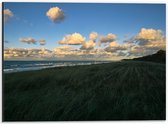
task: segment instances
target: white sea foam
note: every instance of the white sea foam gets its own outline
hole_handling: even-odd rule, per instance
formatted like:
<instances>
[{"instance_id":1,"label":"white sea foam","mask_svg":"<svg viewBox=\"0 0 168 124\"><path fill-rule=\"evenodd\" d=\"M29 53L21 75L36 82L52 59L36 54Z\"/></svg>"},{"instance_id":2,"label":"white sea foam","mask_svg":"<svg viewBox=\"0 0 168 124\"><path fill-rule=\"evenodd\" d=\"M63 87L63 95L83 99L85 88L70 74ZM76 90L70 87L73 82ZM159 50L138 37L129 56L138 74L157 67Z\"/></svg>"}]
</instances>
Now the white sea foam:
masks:
<instances>
[{"instance_id":1,"label":"white sea foam","mask_svg":"<svg viewBox=\"0 0 168 124\"><path fill-rule=\"evenodd\" d=\"M8 73L19 72L25 71L38 70L49 68L60 67L70 66L85 65L97 64L104 63L108 63L106 62L49 62L35 63L37 62L33 63L28 63L20 62L22 63L14 64L16 63L12 64L8 64L8 68L4 68L4 73Z\"/></svg>"}]
</instances>

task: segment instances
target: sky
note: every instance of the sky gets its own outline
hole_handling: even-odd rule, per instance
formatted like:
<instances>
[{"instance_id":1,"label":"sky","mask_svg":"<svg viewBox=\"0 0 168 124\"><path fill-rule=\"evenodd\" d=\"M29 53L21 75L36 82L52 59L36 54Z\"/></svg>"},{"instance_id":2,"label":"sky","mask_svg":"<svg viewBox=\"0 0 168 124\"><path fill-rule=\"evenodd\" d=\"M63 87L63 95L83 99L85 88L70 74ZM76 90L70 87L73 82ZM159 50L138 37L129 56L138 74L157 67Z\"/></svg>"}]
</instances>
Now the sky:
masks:
<instances>
[{"instance_id":1,"label":"sky","mask_svg":"<svg viewBox=\"0 0 168 124\"><path fill-rule=\"evenodd\" d=\"M22 3L14 3L10 2L3 4L4 18L4 58L11 60L47 60L45 59L59 60L119 60L127 58L133 58L146 55L151 54L160 49L165 49L166 20L165 13L165 4L120 4L98 3L100 4L92 3Z\"/></svg>"}]
</instances>

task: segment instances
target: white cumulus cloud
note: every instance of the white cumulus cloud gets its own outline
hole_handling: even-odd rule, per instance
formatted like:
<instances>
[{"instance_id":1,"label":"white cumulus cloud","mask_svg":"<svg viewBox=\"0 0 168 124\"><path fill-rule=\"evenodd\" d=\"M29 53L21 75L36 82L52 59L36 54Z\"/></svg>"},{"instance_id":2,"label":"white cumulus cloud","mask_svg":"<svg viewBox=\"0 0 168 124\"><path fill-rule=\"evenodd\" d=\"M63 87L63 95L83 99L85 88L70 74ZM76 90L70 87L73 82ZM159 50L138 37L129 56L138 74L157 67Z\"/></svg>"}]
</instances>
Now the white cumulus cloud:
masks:
<instances>
[{"instance_id":1,"label":"white cumulus cloud","mask_svg":"<svg viewBox=\"0 0 168 124\"><path fill-rule=\"evenodd\" d=\"M96 32L91 32L89 36L90 40L96 41L95 40L97 39L98 35Z\"/></svg>"},{"instance_id":2,"label":"white cumulus cloud","mask_svg":"<svg viewBox=\"0 0 168 124\"><path fill-rule=\"evenodd\" d=\"M96 44L93 40L89 40L89 41L83 43L81 49L85 50L89 50L94 49L94 48L96 45Z\"/></svg>"},{"instance_id":3,"label":"white cumulus cloud","mask_svg":"<svg viewBox=\"0 0 168 124\"><path fill-rule=\"evenodd\" d=\"M4 50L4 59L25 59L23 60L28 59L42 59L51 58L52 56L52 51L51 51L47 49L41 48L43 49L29 48L7 48L5 49Z\"/></svg>"},{"instance_id":4,"label":"white cumulus cloud","mask_svg":"<svg viewBox=\"0 0 168 124\"><path fill-rule=\"evenodd\" d=\"M119 44L115 41L113 42L111 42L107 48L106 46L105 50L108 52L113 52L124 51L131 47L131 45L127 43L123 44Z\"/></svg>"},{"instance_id":5,"label":"white cumulus cloud","mask_svg":"<svg viewBox=\"0 0 168 124\"><path fill-rule=\"evenodd\" d=\"M109 43L117 40L117 36L114 34L110 33L105 36L101 36L100 39L100 43Z\"/></svg>"},{"instance_id":6,"label":"white cumulus cloud","mask_svg":"<svg viewBox=\"0 0 168 124\"><path fill-rule=\"evenodd\" d=\"M150 29L142 28L138 34L125 42L134 43L144 47L152 49L152 48L157 49L155 48L161 49L165 49L166 45L166 41L164 35L163 35L161 30L152 29L152 28Z\"/></svg>"},{"instance_id":7,"label":"white cumulus cloud","mask_svg":"<svg viewBox=\"0 0 168 124\"><path fill-rule=\"evenodd\" d=\"M133 44L133 45L129 51L128 51L130 55L139 56L149 55L154 53L161 49L164 50L165 50L166 46L166 41L165 37L162 32L163 31L155 29L149 28L150 29L144 28L142 28L139 32L138 34L127 40L125 41L128 43Z\"/></svg>"},{"instance_id":8,"label":"white cumulus cloud","mask_svg":"<svg viewBox=\"0 0 168 124\"><path fill-rule=\"evenodd\" d=\"M54 7L50 8L46 13L46 16L49 16L47 17L55 23L63 21L65 17L64 12L58 7Z\"/></svg>"},{"instance_id":9,"label":"white cumulus cloud","mask_svg":"<svg viewBox=\"0 0 168 124\"><path fill-rule=\"evenodd\" d=\"M59 44L63 44L74 45L78 45L82 44L85 40L85 36L84 38L81 34L77 33L73 33L75 34L70 34L65 36L62 41L59 41Z\"/></svg>"}]
</instances>

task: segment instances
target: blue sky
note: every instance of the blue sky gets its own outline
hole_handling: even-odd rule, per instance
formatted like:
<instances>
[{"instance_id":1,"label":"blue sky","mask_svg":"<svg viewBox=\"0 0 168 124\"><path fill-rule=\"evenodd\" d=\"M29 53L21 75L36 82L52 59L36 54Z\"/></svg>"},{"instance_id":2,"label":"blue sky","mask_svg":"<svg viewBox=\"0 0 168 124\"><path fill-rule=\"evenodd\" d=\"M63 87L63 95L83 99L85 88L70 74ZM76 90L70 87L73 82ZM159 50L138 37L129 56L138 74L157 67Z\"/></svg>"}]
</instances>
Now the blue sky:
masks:
<instances>
[{"instance_id":1,"label":"blue sky","mask_svg":"<svg viewBox=\"0 0 168 124\"><path fill-rule=\"evenodd\" d=\"M26 44L18 40L19 38L32 37L35 39L45 39L46 43L45 48L52 50L53 49L61 45L57 43L66 35L71 34L77 32L79 33L88 39L90 33L94 31L101 35L106 35L110 33L117 35L118 39L118 43L123 43L123 40L125 40L125 36L130 37L135 35L139 32L141 28L147 28L158 29L162 30L163 34L165 34L166 27L165 22L166 24L165 15L165 4L99 4L91 3L93 4L81 3L22 3L4 3L4 9L10 9L14 15L4 26L4 39L10 42L5 44L5 47L22 48L41 48L41 46L32 44ZM52 7L58 7L64 11L65 17L64 21L58 23L54 23L46 16L46 12ZM78 45L74 47L79 47Z\"/></svg>"},{"instance_id":2,"label":"blue sky","mask_svg":"<svg viewBox=\"0 0 168 124\"><path fill-rule=\"evenodd\" d=\"M143 4L79 4L67 3L65 4L57 3L5 3L4 6L5 9L10 9L15 15L17 17L22 18L19 20L12 18L5 26L5 40L9 40L7 41L11 42L7 45L15 47L38 47L36 46L22 43L18 41L19 38L26 37L33 37L37 39L41 39L42 38L47 40L46 48L52 49L59 44L55 43L61 40L66 34L70 34L75 32L79 32L84 36L88 38L90 32L95 31L101 35L105 35L110 32L116 34L119 38L119 42L123 42L122 41L125 35L135 35L142 27L147 28L161 29L165 33L165 5ZM49 20L46 14L49 8L53 7L57 6L63 10L66 16L64 21L58 24L55 24ZM27 20L27 23L23 22Z\"/></svg>"}]
</instances>

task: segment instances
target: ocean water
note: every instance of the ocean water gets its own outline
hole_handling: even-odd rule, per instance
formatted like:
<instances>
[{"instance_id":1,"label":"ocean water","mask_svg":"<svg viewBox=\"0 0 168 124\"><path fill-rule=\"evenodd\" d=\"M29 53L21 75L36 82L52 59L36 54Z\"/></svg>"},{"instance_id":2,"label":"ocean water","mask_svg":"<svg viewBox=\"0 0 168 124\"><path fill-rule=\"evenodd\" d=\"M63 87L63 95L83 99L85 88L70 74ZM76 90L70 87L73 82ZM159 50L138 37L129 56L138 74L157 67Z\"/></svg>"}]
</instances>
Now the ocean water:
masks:
<instances>
[{"instance_id":1,"label":"ocean water","mask_svg":"<svg viewBox=\"0 0 168 124\"><path fill-rule=\"evenodd\" d=\"M70 66L85 65L98 64L103 63L107 63L107 61L102 61L104 62L100 61L4 61L3 64L4 67L3 68L4 73L20 72L23 71L38 70L48 68L58 67L65 66Z\"/></svg>"}]
</instances>

